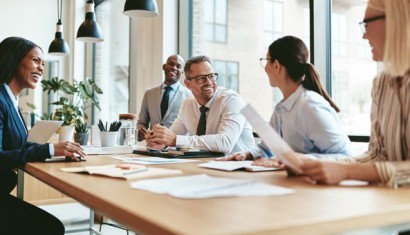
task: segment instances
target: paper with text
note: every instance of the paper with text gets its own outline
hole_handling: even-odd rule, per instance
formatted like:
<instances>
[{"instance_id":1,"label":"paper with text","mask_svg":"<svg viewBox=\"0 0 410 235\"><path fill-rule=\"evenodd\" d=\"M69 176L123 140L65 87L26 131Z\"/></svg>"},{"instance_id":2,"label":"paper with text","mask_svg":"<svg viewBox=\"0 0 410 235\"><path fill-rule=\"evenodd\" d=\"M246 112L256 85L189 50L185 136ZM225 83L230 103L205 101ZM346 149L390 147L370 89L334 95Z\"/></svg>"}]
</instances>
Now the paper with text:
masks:
<instances>
[{"instance_id":1,"label":"paper with text","mask_svg":"<svg viewBox=\"0 0 410 235\"><path fill-rule=\"evenodd\" d=\"M293 156L294 152L291 148L272 127L266 122L261 117L249 103L240 111L244 115L260 137L263 142L282 162L296 173L301 175L302 171L300 168L301 161Z\"/></svg>"}]
</instances>

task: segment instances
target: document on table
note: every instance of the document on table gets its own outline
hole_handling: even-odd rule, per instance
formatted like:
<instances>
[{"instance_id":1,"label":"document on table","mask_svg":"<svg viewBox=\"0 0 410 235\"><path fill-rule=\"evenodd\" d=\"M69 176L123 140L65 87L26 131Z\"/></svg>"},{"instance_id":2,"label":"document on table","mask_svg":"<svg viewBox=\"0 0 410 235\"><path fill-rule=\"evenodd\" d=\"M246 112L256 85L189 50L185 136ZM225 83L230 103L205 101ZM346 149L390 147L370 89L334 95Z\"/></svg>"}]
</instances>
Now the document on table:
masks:
<instances>
[{"instance_id":1,"label":"document on table","mask_svg":"<svg viewBox=\"0 0 410 235\"><path fill-rule=\"evenodd\" d=\"M119 154L123 154L132 153L133 149L132 146L117 146L111 147L91 146L82 146L84 152L88 155L100 155Z\"/></svg>"},{"instance_id":2,"label":"document on table","mask_svg":"<svg viewBox=\"0 0 410 235\"><path fill-rule=\"evenodd\" d=\"M300 174L303 172L300 168L300 163L299 159L295 158L293 155L294 153L292 149L270 125L266 123L250 104L248 104L240 111L244 115L260 137L263 142L272 152L276 154L281 161L287 166L292 169L295 173Z\"/></svg>"},{"instance_id":3,"label":"document on table","mask_svg":"<svg viewBox=\"0 0 410 235\"><path fill-rule=\"evenodd\" d=\"M123 160L123 162L130 163L142 164L146 165L161 164L166 164L183 163L196 162L199 160L187 159L172 159L156 157L132 157L125 160Z\"/></svg>"},{"instance_id":4,"label":"document on table","mask_svg":"<svg viewBox=\"0 0 410 235\"><path fill-rule=\"evenodd\" d=\"M252 161L211 161L197 165L200 167L228 171L232 171L240 169L245 169L245 170L254 172L261 171L268 171L281 170L281 168L268 167L258 166L252 165Z\"/></svg>"},{"instance_id":5,"label":"document on table","mask_svg":"<svg viewBox=\"0 0 410 235\"><path fill-rule=\"evenodd\" d=\"M61 168L60 170L65 172L74 173L80 173L85 172L91 174L95 174L100 175L117 178L123 178L129 180L133 180L152 177L173 175L182 174L182 171L178 170L169 169L161 168L146 168L145 166L129 165L131 164L125 165L111 165L89 166L79 167Z\"/></svg>"},{"instance_id":6,"label":"document on table","mask_svg":"<svg viewBox=\"0 0 410 235\"><path fill-rule=\"evenodd\" d=\"M131 188L145 190L159 194L168 194L176 198L189 199L213 198L216 197L235 197L258 196L264 196L281 195L294 193L294 190L269 184L243 179L235 179L219 177L214 177L204 174L174 177L158 179L151 179L135 181L130 184Z\"/></svg>"}]
</instances>

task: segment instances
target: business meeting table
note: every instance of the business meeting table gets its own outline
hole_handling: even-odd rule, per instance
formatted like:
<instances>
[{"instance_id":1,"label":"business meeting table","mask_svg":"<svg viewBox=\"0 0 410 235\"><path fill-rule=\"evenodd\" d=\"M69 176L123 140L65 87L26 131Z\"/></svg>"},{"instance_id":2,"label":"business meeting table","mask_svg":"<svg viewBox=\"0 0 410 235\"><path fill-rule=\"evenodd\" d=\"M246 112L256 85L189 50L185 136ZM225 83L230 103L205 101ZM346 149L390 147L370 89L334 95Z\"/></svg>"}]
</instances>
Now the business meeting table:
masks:
<instances>
[{"instance_id":1,"label":"business meeting table","mask_svg":"<svg viewBox=\"0 0 410 235\"><path fill-rule=\"evenodd\" d=\"M108 216L115 221L140 234L344 234L351 231L395 225L406 226L410 223L410 188L402 188L394 189L381 186L332 186L316 185L309 183L303 177L288 177L285 171L255 172L240 171L228 172L202 168L198 167L199 162L148 166L182 170L183 175L189 175L203 173L214 176L251 179L293 189L295 193L278 196L237 197L202 199L180 199L167 195L156 194L131 188L127 180L86 174L61 172L60 168L93 165L118 164L122 162L105 155L98 156L88 156L86 162L32 163L28 163L20 169L85 205ZM143 156L133 154L126 156ZM210 159L200 159L205 161Z\"/></svg>"}]
</instances>

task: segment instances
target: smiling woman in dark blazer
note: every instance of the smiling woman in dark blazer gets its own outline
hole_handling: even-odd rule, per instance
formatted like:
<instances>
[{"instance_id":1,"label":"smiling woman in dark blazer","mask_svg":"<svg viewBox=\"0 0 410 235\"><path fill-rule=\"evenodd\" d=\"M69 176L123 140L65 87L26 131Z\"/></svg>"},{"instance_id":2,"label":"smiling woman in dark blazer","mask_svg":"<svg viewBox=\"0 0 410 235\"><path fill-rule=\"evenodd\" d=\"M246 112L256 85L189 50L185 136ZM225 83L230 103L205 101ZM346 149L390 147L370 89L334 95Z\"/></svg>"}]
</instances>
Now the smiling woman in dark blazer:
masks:
<instances>
[{"instance_id":1,"label":"smiling woman in dark blazer","mask_svg":"<svg viewBox=\"0 0 410 235\"><path fill-rule=\"evenodd\" d=\"M78 160L75 154L85 156L80 146L76 143L68 142L63 142L56 144L39 144L27 142L27 129L18 108L18 96L21 91L26 88L34 89L42 77L44 66L43 52L40 47L28 40L17 37L10 37L3 40L0 44L0 234L64 234L64 227L60 221L50 214L40 209L9 194L16 185L17 179L15 169L23 165L27 162L43 161L54 156L68 156L76 160Z\"/></svg>"}]
</instances>

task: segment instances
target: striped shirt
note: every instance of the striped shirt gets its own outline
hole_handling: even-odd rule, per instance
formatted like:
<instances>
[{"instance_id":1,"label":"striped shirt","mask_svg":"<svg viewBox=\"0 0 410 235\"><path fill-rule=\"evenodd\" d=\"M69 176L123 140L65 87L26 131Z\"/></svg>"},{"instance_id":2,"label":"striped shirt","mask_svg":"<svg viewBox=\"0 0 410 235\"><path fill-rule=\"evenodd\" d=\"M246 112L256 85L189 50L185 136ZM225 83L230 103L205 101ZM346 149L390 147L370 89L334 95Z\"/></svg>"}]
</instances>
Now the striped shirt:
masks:
<instances>
[{"instance_id":1,"label":"striped shirt","mask_svg":"<svg viewBox=\"0 0 410 235\"><path fill-rule=\"evenodd\" d=\"M408 121L410 114L410 73L400 77L393 77L382 73L373 81L372 98L371 121L371 133L368 152L355 160L359 162L368 162L375 165L380 181L394 187L410 186L410 125Z\"/></svg>"}]
</instances>

